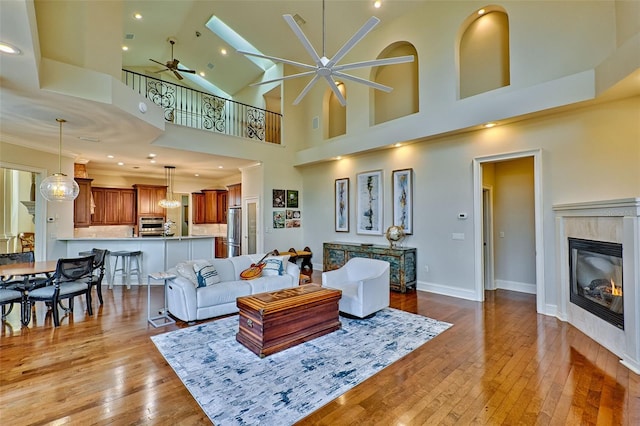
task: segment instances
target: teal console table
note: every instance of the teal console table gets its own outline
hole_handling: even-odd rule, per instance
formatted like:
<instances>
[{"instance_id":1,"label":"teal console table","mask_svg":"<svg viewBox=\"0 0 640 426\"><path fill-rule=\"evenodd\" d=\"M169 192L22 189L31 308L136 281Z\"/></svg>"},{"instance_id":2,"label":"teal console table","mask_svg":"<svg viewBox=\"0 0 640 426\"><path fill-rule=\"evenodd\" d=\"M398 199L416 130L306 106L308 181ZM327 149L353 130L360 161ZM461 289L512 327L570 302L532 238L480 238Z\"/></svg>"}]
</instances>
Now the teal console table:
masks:
<instances>
[{"instance_id":1,"label":"teal console table","mask_svg":"<svg viewBox=\"0 0 640 426\"><path fill-rule=\"evenodd\" d=\"M323 243L323 270L328 271L337 269L344 265L349 259L356 257L364 257L388 261L390 264L390 289L404 293L410 289L415 289L417 279L416 274L416 265L417 261L415 248L403 247L391 248L385 245L363 245L359 243L331 242Z\"/></svg>"}]
</instances>

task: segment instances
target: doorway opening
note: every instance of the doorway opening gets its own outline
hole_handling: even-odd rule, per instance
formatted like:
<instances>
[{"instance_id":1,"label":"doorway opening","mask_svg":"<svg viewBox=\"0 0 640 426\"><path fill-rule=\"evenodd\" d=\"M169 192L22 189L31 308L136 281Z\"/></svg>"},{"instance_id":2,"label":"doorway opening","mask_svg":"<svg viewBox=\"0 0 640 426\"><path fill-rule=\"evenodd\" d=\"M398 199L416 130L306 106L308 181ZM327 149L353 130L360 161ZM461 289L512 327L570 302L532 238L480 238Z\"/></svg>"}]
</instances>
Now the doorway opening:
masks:
<instances>
[{"instance_id":1,"label":"doorway opening","mask_svg":"<svg viewBox=\"0 0 640 426\"><path fill-rule=\"evenodd\" d=\"M545 304L544 295L544 251L542 213L541 170L541 150L536 150L526 151L475 158L473 162L474 172L474 185L475 289L477 300L484 301L484 291L498 288L502 288L536 294L536 306L537 312L543 313ZM494 167L508 170L522 168L529 174L528 184L518 178L518 174L504 171L497 172L495 181L491 180L491 171ZM518 197L528 196L532 199L521 202ZM527 171L527 164L532 164Z\"/></svg>"}]
</instances>

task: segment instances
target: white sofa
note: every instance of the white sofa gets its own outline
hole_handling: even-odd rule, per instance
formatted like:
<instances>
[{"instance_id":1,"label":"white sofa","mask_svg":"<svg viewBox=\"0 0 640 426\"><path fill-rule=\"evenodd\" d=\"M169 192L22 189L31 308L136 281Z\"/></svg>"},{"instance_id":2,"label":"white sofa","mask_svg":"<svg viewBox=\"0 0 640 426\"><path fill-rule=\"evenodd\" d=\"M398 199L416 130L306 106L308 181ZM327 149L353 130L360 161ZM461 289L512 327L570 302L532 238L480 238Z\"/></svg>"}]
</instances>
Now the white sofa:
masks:
<instances>
[{"instance_id":1,"label":"white sofa","mask_svg":"<svg viewBox=\"0 0 640 426\"><path fill-rule=\"evenodd\" d=\"M340 312L360 318L365 318L390 305L390 264L386 261L374 259L357 257L351 259L339 269L322 273L322 286L342 290L342 297L339 302L339 308Z\"/></svg>"},{"instance_id":2,"label":"white sofa","mask_svg":"<svg viewBox=\"0 0 640 426\"><path fill-rule=\"evenodd\" d=\"M244 296L298 286L299 282L300 269L297 265L288 261L288 256L277 256L273 257L281 260L284 268L283 275L264 276L251 280L241 280L239 276L242 271L250 267L252 263L257 263L265 255L244 255L222 259L198 260L183 262L166 272L174 273L178 277L167 282L167 306L170 313L181 320L190 322L238 312L236 298ZM214 266L220 279L220 283L198 288L192 264L206 262Z\"/></svg>"}]
</instances>

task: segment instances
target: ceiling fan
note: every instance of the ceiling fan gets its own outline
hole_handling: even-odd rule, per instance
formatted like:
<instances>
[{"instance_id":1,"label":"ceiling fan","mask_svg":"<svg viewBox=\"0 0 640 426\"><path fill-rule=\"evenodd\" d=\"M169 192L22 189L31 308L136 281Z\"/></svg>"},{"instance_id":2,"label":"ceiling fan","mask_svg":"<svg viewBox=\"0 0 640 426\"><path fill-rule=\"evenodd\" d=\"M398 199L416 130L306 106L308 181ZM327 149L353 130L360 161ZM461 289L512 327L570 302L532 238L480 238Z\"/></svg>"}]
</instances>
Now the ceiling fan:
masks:
<instances>
[{"instance_id":1,"label":"ceiling fan","mask_svg":"<svg viewBox=\"0 0 640 426\"><path fill-rule=\"evenodd\" d=\"M176 42L175 38L169 38L168 40L171 45L171 55L172 59L164 63L151 59L149 60L165 67L165 69L156 72L172 71L178 80L182 80L184 78L179 73L183 72L195 74L196 70L184 69L178 67L179 61L178 59L175 59L173 52L173 48Z\"/></svg>"},{"instance_id":2,"label":"ceiling fan","mask_svg":"<svg viewBox=\"0 0 640 426\"><path fill-rule=\"evenodd\" d=\"M332 58L327 58L325 54L325 0L321 3L323 8L322 43L322 58L315 50L297 23L294 17L288 14L282 16L298 38L307 52L312 58L315 65L306 64L281 58L241 50L237 52L245 55L263 58L292 65L309 71L307 71L253 84L253 86L300 77L314 75L311 80L294 101L294 105L298 104L310 90L318 80L324 79L328 84L342 106L346 106L346 100L338 88L334 77L354 81L388 93L393 88L368 80L343 73L342 71L367 67L405 63L414 61L413 55L357 62L343 65L336 64L363 38L381 21L377 17L372 17L344 44Z\"/></svg>"}]
</instances>

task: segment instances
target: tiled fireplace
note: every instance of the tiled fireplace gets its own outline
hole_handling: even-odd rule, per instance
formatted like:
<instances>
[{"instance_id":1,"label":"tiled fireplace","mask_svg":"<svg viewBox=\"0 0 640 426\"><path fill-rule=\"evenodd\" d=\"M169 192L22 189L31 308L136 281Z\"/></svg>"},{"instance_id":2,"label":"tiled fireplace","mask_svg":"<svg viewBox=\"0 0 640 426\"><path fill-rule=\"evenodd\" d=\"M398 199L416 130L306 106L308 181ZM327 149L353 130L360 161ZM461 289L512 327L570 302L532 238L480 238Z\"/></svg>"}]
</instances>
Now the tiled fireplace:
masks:
<instances>
[{"instance_id":1,"label":"tiled fireplace","mask_svg":"<svg viewBox=\"0 0 640 426\"><path fill-rule=\"evenodd\" d=\"M554 206L556 217L556 239L558 259L557 270L558 317L570 323L618 356L623 364L636 373L640 375L640 198L625 199L558 205Z\"/></svg>"}]
</instances>

